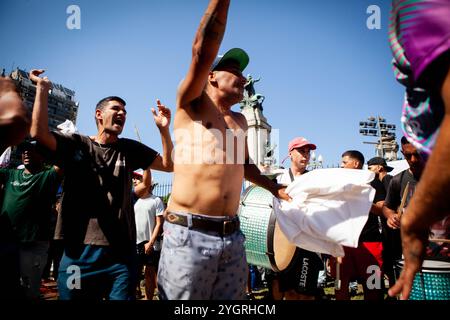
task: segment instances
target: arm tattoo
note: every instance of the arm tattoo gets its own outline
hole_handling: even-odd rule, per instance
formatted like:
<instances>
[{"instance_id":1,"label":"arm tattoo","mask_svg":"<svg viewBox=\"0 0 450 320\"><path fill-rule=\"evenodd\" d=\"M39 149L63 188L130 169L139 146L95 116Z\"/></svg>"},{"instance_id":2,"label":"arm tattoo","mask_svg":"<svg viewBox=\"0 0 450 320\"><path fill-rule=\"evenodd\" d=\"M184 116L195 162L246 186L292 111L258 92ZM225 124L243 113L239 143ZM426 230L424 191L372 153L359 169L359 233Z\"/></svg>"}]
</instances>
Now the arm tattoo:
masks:
<instances>
[{"instance_id":1,"label":"arm tattoo","mask_svg":"<svg viewBox=\"0 0 450 320\"><path fill-rule=\"evenodd\" d=\"M205 19L203 23L202 24L201 32L205 40L206 39L216 41L220 43L222 41L224 34L225 28L225 24L219 21L216 16L215 14L205 14Z\"/></svg>"}]
</instances>

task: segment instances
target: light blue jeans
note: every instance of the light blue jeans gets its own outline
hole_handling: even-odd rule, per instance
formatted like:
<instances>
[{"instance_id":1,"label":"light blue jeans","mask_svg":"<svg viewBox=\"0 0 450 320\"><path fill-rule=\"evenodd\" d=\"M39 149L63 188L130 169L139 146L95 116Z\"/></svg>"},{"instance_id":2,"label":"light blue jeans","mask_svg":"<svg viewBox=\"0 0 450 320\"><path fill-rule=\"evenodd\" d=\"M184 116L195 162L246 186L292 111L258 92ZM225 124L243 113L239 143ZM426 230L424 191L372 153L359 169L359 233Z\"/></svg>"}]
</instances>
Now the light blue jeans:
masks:
<instances>
[{"instance_id":1,"label":"light blue jeans","mask_svg":"<svg viewBox=\"0 0 450 320\"><path fill-rule=\"evenodd\" d=\"M245 299L245 293L248 276L248 267L244 247L245 235L239 230L230 235L222 237L214 232L201 232L165 221L164 226L164 238L158 273L158 289L162 300L241 300ZM192 215L187 214L188 224L192 226Z\"/></svg>"}]
</instances>

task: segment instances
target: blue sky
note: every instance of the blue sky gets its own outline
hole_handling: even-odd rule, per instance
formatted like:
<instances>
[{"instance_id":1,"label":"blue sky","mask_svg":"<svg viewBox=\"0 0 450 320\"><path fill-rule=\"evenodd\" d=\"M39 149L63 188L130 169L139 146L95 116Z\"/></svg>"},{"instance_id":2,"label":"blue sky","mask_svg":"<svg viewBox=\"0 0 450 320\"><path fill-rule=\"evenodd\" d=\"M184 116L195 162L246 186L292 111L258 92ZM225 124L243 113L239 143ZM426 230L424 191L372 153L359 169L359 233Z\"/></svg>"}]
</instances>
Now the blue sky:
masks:
<instances>
[{"instance_id":1,"label":"blue sky","mask_svg":"<svg viewBox=\"0 0 450 320\"><path fill-rule=\"evenodd\" d=\"M317 145L326 165L337 164L343 151L350 149L360 150L368 159L375 155L373 146L362 142L375 140L359 135L359 122L372 115L381 115L389 122L397 125L397 137L400 137L399 124L403 94L402 88L394 79L390 64L391 58L387 37L389 0L327 0L317 1L295 0L240 0L231 2L226 33L221 48L222 52L233 47L241 47L249 53L251 62L243 74L262 78L255 86L256 92L265 95L264 114L274 129L279 129L280 157L284 158L289 140L296 136L304 136ZM136 139L134 126L138 126L143 142L157 150L162 150L159 135L149 110L158 98L175 112L176 88L186 73L190 61L192 41L208 0L163 0L100 1L0 0L0 66L9 71L14 67L26 69L44 68L49 79L74 90L80 105L76 127L84 134L95 134L94 107L97 101L108 95L122 96L127 102L128 117L123 136ZM81 11L81 30L69 30L66 26L67 15L66 10L69 5L78 5ZM370 30L366 27L367 9L372 4L381 8L381 30ZM154 173L157 180L169 180L169 175ZM240 110L237 104L232 110Z\"/></svg>"}]
</instances>

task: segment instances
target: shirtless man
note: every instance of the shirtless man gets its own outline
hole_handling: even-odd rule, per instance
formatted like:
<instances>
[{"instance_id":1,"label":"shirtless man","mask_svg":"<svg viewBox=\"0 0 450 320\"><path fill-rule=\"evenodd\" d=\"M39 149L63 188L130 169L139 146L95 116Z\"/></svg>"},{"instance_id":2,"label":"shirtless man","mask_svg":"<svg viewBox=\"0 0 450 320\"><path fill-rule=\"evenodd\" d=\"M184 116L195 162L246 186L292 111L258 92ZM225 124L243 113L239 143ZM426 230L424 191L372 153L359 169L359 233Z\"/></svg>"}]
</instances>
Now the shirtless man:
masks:
<instances>
[{"instance_id":1,"label":"shirtless man","mask_svg":"<svg viewBox=\"0 0 450 320\"><path fill-rule=\"evenodd\" d=\"M244 299L247 277L247 265L244 248L244 237L239 228L239 220L236 215L238 209L243 178L270 190L273 195L288 199L283 188L260 174L259 168L249 162L248 152L245 137L247 122L242 114L230 110L232 106L242 100L246 78L241 74L249 60L248 55L241 49L231 49L224 56L216 58L225 30L230 0L211 0L194 39L191 64L188 73L178 88L177 99L177 109L174 122L174 132L176 144L173 188L164 226L164 239L158 275L159 290L162 299Z\"/></svg>"}]
</instances>

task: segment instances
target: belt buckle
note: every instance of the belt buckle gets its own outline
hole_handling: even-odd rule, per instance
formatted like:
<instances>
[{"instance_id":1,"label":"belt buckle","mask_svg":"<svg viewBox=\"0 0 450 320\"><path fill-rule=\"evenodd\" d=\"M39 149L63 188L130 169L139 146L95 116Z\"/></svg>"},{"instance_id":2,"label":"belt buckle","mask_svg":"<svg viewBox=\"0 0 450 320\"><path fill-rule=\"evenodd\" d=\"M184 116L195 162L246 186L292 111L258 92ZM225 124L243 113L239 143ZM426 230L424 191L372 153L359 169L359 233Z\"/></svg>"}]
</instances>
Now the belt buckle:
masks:
<instances>
[{"instance_id":1,"label":"belt buckle","mask_svg":"<svg viewBox=\"0 0 450 320\"><path fill-rule=\"evenodd\" d=\"M166 219L170 222L172 223L176 223L179 219L178 216L172 213L170 213L168 214Z\"/></svg>"},{"instance_id":2,"label":"belt buckle","mask_svg":"<svg viewBox=\"0 0 450 320\"><path fill-rule=\"evenodd\" d=\"M187 226L187 218L183 216L172 213L169 213L166 218L168 222L175 224L181 225L183 226Z\"/></svg>"}]
</instances>

